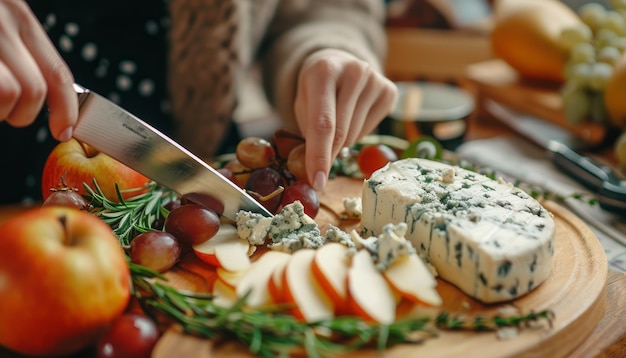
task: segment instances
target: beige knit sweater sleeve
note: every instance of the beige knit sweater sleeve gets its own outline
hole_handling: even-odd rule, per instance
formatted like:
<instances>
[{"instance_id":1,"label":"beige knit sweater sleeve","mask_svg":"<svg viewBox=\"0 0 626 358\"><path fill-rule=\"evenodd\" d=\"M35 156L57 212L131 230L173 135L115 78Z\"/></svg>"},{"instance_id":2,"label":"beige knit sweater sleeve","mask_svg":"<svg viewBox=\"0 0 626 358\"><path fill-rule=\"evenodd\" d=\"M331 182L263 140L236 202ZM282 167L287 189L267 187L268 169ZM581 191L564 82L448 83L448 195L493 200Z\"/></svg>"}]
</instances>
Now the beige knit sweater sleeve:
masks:
<instances>
[{"instance_id":1,"label":"beige knit sweater sleeve","mask_svg":"<svg viewBox=\"0 0 626 358\"><path fill-rule=\"evenodd\" d=\"M383 26L384 16L384 0L282 0L279 5L259 52L263 69L263 79L268 98L281 117L286 127L296 129L296 124L293 106L299 70L303 61L310 53L323 48L335 48L345 50L367 62L377 70L382 71L382 63L386 50L386 40Z\"/></svg>"}]
</instances>

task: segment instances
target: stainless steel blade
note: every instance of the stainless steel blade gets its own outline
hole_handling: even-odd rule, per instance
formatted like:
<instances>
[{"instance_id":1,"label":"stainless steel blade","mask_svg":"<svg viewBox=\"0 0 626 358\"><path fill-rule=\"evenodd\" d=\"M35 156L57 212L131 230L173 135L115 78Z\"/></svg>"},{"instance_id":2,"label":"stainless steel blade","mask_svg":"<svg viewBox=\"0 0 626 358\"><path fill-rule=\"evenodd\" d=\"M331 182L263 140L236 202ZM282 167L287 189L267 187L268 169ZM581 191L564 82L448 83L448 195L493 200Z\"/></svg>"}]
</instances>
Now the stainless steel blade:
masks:
<instances>
[{"instance_id":1,"label":"stainless steel blade","mask_svg":"<svg viewBox=\"0 0 626 358\"><path fill-rule=\"evenodd\" d=\"M74 85L79 97L80 113L78 123L74 131L74 137L92 146L158 183L194 201L210 206L233 221L238 210L246 210L270 217L273 215L252 197L199 158L156 129L105 98L78 85Z\"/></svg>"}]
</instances>

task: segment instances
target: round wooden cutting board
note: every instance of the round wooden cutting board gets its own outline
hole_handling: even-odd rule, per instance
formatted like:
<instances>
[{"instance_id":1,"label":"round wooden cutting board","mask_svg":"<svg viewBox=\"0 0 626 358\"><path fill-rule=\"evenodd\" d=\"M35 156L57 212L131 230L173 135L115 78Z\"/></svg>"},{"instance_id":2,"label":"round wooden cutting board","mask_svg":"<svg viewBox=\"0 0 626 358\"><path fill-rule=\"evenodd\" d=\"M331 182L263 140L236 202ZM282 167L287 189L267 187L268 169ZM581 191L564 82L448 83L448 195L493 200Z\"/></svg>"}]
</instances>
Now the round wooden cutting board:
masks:
<instances>
[{"instance_id":1,"label":"round wooden cutting board","mask_svg":"<svg viewBox=\"0 0 626 358\"><path fill-rule=\"evenodd\" d=\"M591 332L602 317L606 304L607 260L602 247L590 229L580 219L554 202L545 202L544 206L554 215L557 231L554 265L550 278L529 294L509 303L497 305L485 305L472 299L445 281L439 280L438 290L443 300L440 310L454 314L481 315L495 315L503 309L517 308L522 313L547 309L554 311L555 317L550 328L546 325L522 330L512 337L500 340L494 332L462 332L440 331L438 337L426 340L423 344L394 346L385 352L385 357L407 357L422 356L431 358L438 357L472 356L477 353L482 358L535 356L540 357L563 357L574 350ZM166 333L155 348L154 357L184 356L187 352L197 357L242 357L249 356L245 348L237 344L222 344L215 346L210 341L182 335L172 330ZM346 230L358 227L359 222L342 220L343 198L361 196L362 181L346 178L337 178L330 181L327 188L321 195L322 208L315 219L324 233L326 224L332 223ZM177 268L168 274L171 283L177 287L206 292L215 276L214 271L199 261L190 252ZM379 352L371 351L355 352L354 357L377 356Z\"/></svg>"}]
</instances>

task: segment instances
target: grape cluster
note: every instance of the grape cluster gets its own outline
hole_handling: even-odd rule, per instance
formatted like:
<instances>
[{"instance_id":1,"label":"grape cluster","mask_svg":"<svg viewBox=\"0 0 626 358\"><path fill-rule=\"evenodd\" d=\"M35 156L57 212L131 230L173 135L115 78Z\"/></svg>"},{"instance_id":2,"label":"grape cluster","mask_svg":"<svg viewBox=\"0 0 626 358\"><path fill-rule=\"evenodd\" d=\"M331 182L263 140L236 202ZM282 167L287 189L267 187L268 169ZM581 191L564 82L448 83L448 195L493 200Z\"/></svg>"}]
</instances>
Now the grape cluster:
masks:
<instances>
[{"instance_id":1,"label":"grape cluster","mask_svg":"<svg viewBox=\"0 0 626 358\"><path fill-rule=\"evenodd\" d=\"M305 148L305 140L300 136L279 128L269 141L258 137L248 137L241 140L236 147L235 158L225 161L218 170L225 176L254 197L270 212L277 213L286 205L298 200L302 203L306 214L314 218L318 212L320 204L318 194L309 184L306 175ZM345 175L355 177L368 177L375 171L391 161L397 160L398 156L392 147L381 143L358 143L351 148L346 148L335 161L330 176Z\"/></svg>"},{"instance_id":2,"label":"grape cluster","mask_svg":"<svg viewBox=\"0 0 626 358\"><path fill-rule=\"evenodd\" d=\"M570 123L579 124L589 120L605 124L609 124L609 118L603 98L604 90L613 73L614 65L622 56L626 50L626 0L611 0L614 9L607 9L600 4L591 2L581 6L577 11L582 22L578 26L563 29L560 35L560 41L563 46L569 49L569 58L564 70L564 76L566 81L561 89L561 94L566 118Z\"/></svg>"},{"instance_id":3,"label":"grape cluster","mask_svg":"<svg viewBox=\"0 0 626 358\"><path fill-rule=\"evenodd\" d=\"M308 216L315 217L319 209L319 199L318 194L309 184L306 177L305 156L305 143L304 138L285 130L279 129L274 134L271 140L253 136L244 138L237 145L234 158L226 161L218 170L224 175L255 198L270 212L277 213L284 206L296 200L301 201Z\"/></svg>"},{"instance_id":4,"label":"grape cluster","mask_svg":"<svg viewBox=\"0 0 626 358\"><path fill-rule=\"evenodd\" d=\"M577 11L582 23L577 26L564 29L560 34L560 40L562 45L569 49L569 58L564 70L565 82L561 89L561 95L566 120L573 124L580 124L586 121L593 121L609 127L612 125L604 97L606 87L614 72L615 65L626 53L626 0L611 0L612 9L608 9L598 3L591 2L583 5ZM615 153L626 174L626 131L617 140L615 144Z\"/></svg>"}]
</instances>

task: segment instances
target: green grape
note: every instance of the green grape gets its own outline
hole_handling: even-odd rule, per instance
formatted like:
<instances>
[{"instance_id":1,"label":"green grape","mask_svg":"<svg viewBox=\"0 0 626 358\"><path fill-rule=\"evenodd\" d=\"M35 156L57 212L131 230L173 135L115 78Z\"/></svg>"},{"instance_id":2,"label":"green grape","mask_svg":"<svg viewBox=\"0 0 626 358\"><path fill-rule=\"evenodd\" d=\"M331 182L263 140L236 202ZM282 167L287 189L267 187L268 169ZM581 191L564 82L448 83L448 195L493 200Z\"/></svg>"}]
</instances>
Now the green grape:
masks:
<instances>
[{"instance_id":1,"label":"green grape","mask_svg":"<svg viewBox=\"0 0 626 358\"><path fill-rule=\"evenodd\" d=\"M615 47L611 46L607 46L600 48L597 52L597 59L599 62L603 62L613 66L616 62L621 56L621 54L620 50Z\"/></svg>"},{"instance_id":2,"label":"green grape","mask_svg":"<svg viewBox=\"0 0 626 358\"><path fill-rule=\"evenodd\" d=\"M575 45L579 43L587 43L591 41L593 36L591 29L585 24L580 24L580 25L567 28L563 29L560 34L559 41L563 46L571 49Z\"/></svg>"},{"instance_id":3,"label":"green grape","mask_svg":"<svg viewBox=\"0 0 626 358\"><path fill-rule=\"evenodd\" d=\"M626 6L622 8L616 8L616 10L620 15L626 19Z\"/></svg>"},{"instance_id":4,"label":"green grape","mask_svg":"<svg viewBox=\"0 0 626 358\"><path fill-rule=\"evenodd\" d=\"M569 61L573 63L587 63L594 62L596 55L595 50L592 44L587 42L579 42L572 47L570 51Z\"/></svg>"},{"instance_id":5,"label":"green grape","mask_svg":"<svg viewBox=\"0 0 626 358\"><path fill-rule=\"evenodd\" d=\"M567 80L565 87L570 86L568 87L584 88L588 86L589 79L591 71L591 63L567 63L569 64L565 67L565 71L564 75Z\"/></svg>"},{"instance_id":6,"label":"green grape","mask_svg":"<svg viewBox=\"0 0 626 358\"><path fill-rule=\"evenodd\" d=\"M626 37L615 37L609 41L608 45L616 48L622 53L624 53L626 49Z\"/></svg>"},{"instance_id":7,"label":"green grape","mask_svg":"<svg viewBox=\"0 0 626 358\"><path fill-rule=\"evenodd\" d=\"M614 9L618 10L622 9L626 9L626 0L610 0L610 4Z\"/></svg>"},{"instance_id":8,"label":"green grape","mask_svg":"<svg viewBox=\"0 0 626 358\"><path fill-rule=\"evenodd\" d=\"M615 153L618 160L618 161L622 167L622 171L626 171L626 131L625 131L618 137L615 143Z\"/></svg>"},{"instance_id":9,"label":"green grape","mask_svg":"<svg viewBox=\"0 0 626 358\"><path fill-rule=\"evenodd\" d=\"M602 23L601 28L606 28L616 33L617 35L622 36L626 35L626 21L623 16L619 13L615 11L608 11Z\"/></svg>"},{"instance_id":10,"label":"green grape","mask_svg":"<svg viewBox=\"0 0 626 358\"><path fill-rule=\"evenodd\" d=\"M598 29L595 33L594 39L596 42L597 46L602 47L611 45L611 44L614 40L615 39L620 37L613 31L607 28L600 28L602 29Z\"/></svg>"},{"instance_id":11,"label":"green grape","mask_svg":"<svg viewBox=\"0 0 626 358\"><path fill-rule=\"evenodd\" d=\"M613 66L609 64L602 62L597 62L592 64L591 65L591 70L589 76L589 88L599 91L603 91L606 86L613 73Z\"/></svg>"},{"instance_id":12,"label":"green grape","mask_svg":"<svg viewBox=\"0 0 626 358\"><path fill-rule=\"evenodd\" d=\"M578 13L581 20L586 24L593 30L599 29L603 27L607 13L606 9L599 3L588 3L583 5L578 9Z\"/></svg>"},{"instance_id":13,"label":"green grape","mask_svg":"<svg viewBox=\"0 0 626 358\"><path fill-rule=\"evenodd\" d=\"M574 88L569 90L564 90L561 95L563 103L563 107L566 120L570 123L575 124L583 123L588 117L590 112L590 99L585 90L580 88ZM567 89L567 83L564 87Z\"/></svg>"}]
</instances>

